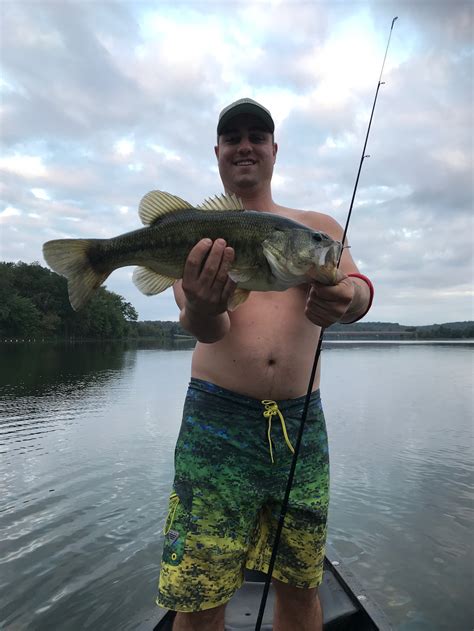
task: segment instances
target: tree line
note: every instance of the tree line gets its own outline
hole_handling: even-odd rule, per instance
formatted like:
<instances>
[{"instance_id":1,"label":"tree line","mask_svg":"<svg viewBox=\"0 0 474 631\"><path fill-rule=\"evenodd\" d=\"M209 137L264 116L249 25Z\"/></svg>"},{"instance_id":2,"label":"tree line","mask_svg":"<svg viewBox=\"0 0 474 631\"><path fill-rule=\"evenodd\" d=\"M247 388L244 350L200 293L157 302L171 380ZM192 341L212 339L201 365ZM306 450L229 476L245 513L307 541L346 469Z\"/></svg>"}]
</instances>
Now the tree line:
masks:
<instances>
[{"instance_id":1,"label":"tree line","mask_svg":"<svg viewBox=\"0 0 474 631\"><path fill-rule=\"evenodd\" d=\"M470 339L474 338L474 321L453 322L438 324L415 326L402 325L398 323L376 322L365 322L363 321L352 324L334 324L326 331L326 339L344 339L348 337L352 338L369 339L379 338L384 339L426 340L447 339Z\"/></svg>"},{"instance_id":2,"label":"tree line","mask_svg":"<svg viewBox=\"0 0 474 631\"><path fill-rule=\"evenodd\" d=\"M139 321L133 323L131 332L135 337L142 338L162 339L189 338L193 337L185 331L177 321Z\"/></svg>"},{"instance_id":3,"label":"tree line","mask_svg":"<svg viewBox=\"0 0 474 631\"><path fill-rule=\"evenodd\" d=\"M78 312L74 311L69 302L66 279L37 263L29 264L22 262L0 262L0 340L19 339L33 340L52 339L144 339L167 340L189 336L176 321L146 321L138 322L138 315L134 307L120 295L101 287L87 304Z\"/></svg>"},{"instance_id":4,"label":"tree line","mask_svg":"<svg viewBox=\"0 0 474 631\"><path fill-rule=\"evenodd\" d=\"M132 330L132 324L139 317L133 306L116 293L100 288L87 305L79 312L74 312L69 303L66 279L37 263L29 264L21 262L0 262L0 339L20 338L25 339L85 339L124 338L129 336Z\"/></svg>"}]
</instances>

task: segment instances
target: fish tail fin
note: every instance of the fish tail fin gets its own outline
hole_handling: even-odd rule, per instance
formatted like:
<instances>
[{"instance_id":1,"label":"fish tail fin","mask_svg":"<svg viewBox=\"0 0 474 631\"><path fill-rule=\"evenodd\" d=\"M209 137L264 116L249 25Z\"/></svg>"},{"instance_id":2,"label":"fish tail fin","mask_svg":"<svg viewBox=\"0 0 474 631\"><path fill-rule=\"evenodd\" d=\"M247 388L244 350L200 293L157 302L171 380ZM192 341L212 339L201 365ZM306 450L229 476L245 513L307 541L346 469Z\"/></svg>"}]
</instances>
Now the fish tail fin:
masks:
<instances>
[{"instance_id":1,"label":"fish tail fin","mask_svg":"<svg viewBox=\"0 0 474 631\"><path fill-rule=\"evenodd\" d=\"M70 304L76 311L82 308L109 275L112 271L102 272L96 271L90 261L88 255L92 247L96 245L99 240L95 239L61 239L47 242L43 247L43 256L47 263L55 272L66 277L68 281L68 291Z\"/></svg>"}]
</instances>

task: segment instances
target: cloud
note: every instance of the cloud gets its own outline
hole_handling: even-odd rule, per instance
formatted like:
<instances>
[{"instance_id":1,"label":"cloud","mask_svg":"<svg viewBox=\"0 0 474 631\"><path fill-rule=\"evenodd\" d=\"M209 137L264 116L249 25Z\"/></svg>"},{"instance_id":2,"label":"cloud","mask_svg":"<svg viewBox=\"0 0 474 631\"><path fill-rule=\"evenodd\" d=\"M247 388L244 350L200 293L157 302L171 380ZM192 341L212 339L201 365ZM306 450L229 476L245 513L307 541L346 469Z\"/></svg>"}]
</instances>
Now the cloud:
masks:
<instances>
[{"instance_id":1,"label":"cloud","mask_svg":"<svg viewBox=\"0 0 474 631\"><path fill-rule=\"evenodd\" d=\"M19 175L25 178L29 178L44 177L47 173L46 169L43 163L41 156L21 155L16 154L6 158L0 158L0 169Z\"/></svg>"}]
</instances>

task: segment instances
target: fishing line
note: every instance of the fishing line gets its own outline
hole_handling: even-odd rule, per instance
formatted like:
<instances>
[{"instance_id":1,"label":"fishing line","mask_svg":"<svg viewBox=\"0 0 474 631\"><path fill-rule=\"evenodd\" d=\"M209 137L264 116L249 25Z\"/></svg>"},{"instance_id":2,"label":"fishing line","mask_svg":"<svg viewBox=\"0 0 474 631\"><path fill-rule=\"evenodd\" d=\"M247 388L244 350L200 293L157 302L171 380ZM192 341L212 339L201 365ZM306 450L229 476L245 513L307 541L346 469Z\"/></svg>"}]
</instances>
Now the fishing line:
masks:
<instances>
[{"instance_id":1,"label":"fishing line","mask_svg":"<svg viewBox=\"0 0 474 631\"><path fill-rule=\"evenodd\" d=\"M279 544L286 514L301 442L305 425L317 368L321 352L322 343L325 329L321 328L307 390L301 419L285 492L273 545L272 552L257 619L255 631L260 631L271 581ZM344 246L351 217L355 197L364 160L369 156L365 153L369 136L374 113L380 86L384 84L381 80L389 47L394 24L398 17L394 17L391 24L390 31L385 52L371 112L364 144L354 187L350 205L341 242ZM340 251L337 267L339 267L344 247Z\"/></svg>"}]
</instances>

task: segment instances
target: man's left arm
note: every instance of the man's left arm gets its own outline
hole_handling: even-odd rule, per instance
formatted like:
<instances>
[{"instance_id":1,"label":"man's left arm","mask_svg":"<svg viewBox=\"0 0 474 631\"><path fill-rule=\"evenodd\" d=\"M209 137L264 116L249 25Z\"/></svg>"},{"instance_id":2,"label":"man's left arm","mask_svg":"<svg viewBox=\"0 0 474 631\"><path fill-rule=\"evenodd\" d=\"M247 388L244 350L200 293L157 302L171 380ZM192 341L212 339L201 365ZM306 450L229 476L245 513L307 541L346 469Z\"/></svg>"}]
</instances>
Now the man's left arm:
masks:
<instances>
[{"instance_id":1,"label":"man's left arm","mask_svg":"<svg viewBox=\"0 0 474 631\"><path fill-rule=\"evenodd\" d=\"M360 273L347 247L343 251L340 267L338 271L338 282L332 286L326 286L316 282L311 284L306 305L305 313L309 320L316 324L325 328L337 322L344 323L351 323L357 321L367 313L371 306L374 292L371 281L365 276ZM342 229L336 221L325 215L326 224L323 229L334 238L342 239Z\"/></svg>"}]
</instances>

